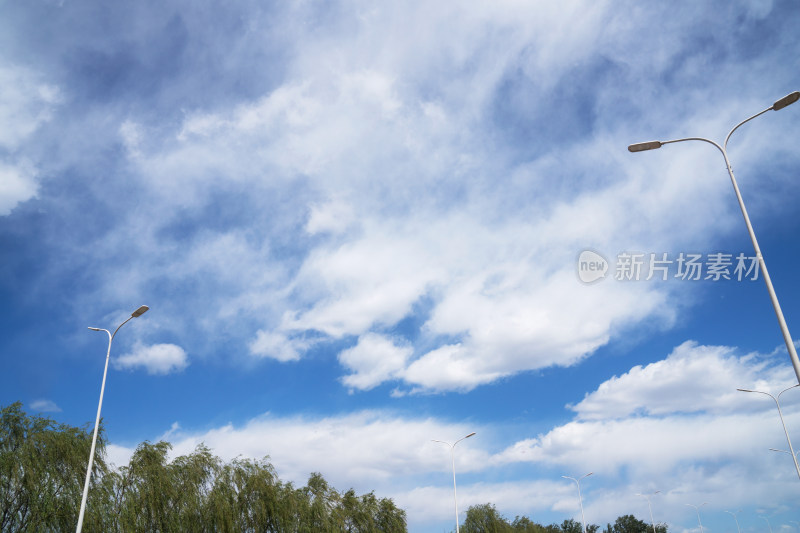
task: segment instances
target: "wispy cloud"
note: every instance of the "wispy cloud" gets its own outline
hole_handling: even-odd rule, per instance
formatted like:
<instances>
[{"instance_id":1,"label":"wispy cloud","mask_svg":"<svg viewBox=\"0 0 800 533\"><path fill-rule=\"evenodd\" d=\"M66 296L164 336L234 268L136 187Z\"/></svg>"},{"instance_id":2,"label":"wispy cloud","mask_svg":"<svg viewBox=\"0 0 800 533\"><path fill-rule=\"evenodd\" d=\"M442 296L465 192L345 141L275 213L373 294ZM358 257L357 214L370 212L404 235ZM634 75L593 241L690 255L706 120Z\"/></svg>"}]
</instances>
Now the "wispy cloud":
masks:
<instances>
[{"instance_id":1,"label":"wispy cloud","mask_svg":"<svg viewBox=\"0 0 800 533\"><path fill-rule=\"evenodd\" d=\"M44 413L51 412L61 412L62 410L54 401L46 399L39 399L30 403L30 408L35 411Z\"/></svg>"}]
</instances>

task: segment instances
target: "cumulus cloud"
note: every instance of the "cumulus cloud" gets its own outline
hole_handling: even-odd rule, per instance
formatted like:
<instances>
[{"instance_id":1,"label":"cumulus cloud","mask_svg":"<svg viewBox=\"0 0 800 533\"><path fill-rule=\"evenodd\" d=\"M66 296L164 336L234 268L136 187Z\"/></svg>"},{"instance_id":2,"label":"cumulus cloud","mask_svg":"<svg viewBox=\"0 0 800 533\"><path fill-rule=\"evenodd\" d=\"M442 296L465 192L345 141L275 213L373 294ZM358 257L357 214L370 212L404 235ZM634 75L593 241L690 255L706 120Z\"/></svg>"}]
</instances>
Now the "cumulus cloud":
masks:
<instances>
[{"instance_id":1,"label":"cumulus cloud","mask_svg":"<svg viewBox=\"0 0 800 533\"><path fill-rule=\"evenodd\" d=\"M131 353L124 354L113 360L114 368L124 369L144 368L150 375L165 375L184 370L189 364L188 357L185 351L179 346L172 344L162 344L144 345L138 342Z\"/></svg>"},{"instance_id":2,"label":"cumulus cloud","mask_svg":"<svg viewBox=\"0 0 800 533\"><path fill-rule=\"evenodd\" d=\"M392 339L382 335L369 333L360 337L356 346L343 351L339 355L339 361L345 367L354 372L342 378L343 383L349 387L364 390L368 390L387 380L392 379L404 368L407 360L413 352L413 348L405 343L398 346Z\"/></svg>"},{"instance_id":3,"label":"cumulus cloud","mask_svg":"<svg viewBox=\"0 0 800 533\"><path fill-rule=\"evenodd\" d=\"M784 388L791 385L794 377L784 369L770 364L769 360L754 354L738 356L734 348L722 346L702 346L693 341L687 341L674 349L665 359L645 366L637 366L621 376L614 376L571 408L576 412L579 419L609 419L641 414L656 416L679 413L711 412L721 414L738 411L752 401L735 388Z\"/></svg>"},{"instance_id":4,"label":"cumulus cloud","mask_svg":"<svg viewBox=\"0 0 800 533\"><path fill-rule=\"evenodd\" d=\"M461 506L492 502L507 513L525 514L546 512L571 513L575 508L574 487L559 476L595 472L582 486L591 522L611 521L639 505L636 494L654 486L660 491L663 512L681 516L686 498L697 498L718 505L780 505L783 486L793 482L789 461L781 462L783 454L768 453L768 448L786 448L785 437L774 405L735 390L743 380L774 392L792 379L791 367L771 354L741 354L733 347L706 346L687 340L663 359L609 379L573 407L574 419L498 450L498 428L488 424L455 423L437 418L398 415L382 409L327 416L276 416L268 413L238 425L230 424L195 432L176 423L159 438L167 438L174 444L173 455L188 454L201 442L228 461L238 455L269 459L283 478L302 485L310 472L321 471L334 485L374 491L391 498L409 512L410 523L446 518L451 507L440 504L452 492L440 478L450 478L450 449L432 439L454 442L474 430L477 436L459 443L456 458ZM353 387L379 381L374 377L400 367L404 356L389 337L369 333L354 348L346 352L348 364L359 359L362 350L384 351L397 358L393 364L354 378ZM784 414L790 428L800 426L800 398L784 395ZM488 472L521 471L530 470L499 482L487 478ZM133 451L118 445L108 453L122 462ZM621 393L631 407L622 408ZM720 377L709 382L712 370Z\"/></svg>"}]
</instances>

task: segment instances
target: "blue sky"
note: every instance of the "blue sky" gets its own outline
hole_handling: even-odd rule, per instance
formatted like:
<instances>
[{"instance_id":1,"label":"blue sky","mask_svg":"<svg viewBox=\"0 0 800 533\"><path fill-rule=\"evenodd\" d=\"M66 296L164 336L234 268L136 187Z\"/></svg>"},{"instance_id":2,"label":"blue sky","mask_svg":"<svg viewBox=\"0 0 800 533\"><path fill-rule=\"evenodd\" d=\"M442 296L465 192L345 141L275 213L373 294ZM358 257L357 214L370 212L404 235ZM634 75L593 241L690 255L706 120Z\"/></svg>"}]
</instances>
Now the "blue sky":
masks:
<instances>
[{"instance_id":1,"label":"blue sky","mask_svg":"<svg viewBox=\"0 0 800 533\"><path fill-rule=\"evenodd\" d=\"M762 279L705 280L667 279L615 280L620 253L751 256L753 251L720 154L704 143L682 143L635 155L625 149L631 142L699 136L721 141L734 125L800 87L800 5L793 1L709 2L359 2L135 2L0 0L0 358L0 404L23 401L28 409L77 426L94 422L107 340L86 327L114 328L142 303L152 310L127 324L115 338L103 409L112 460L122 465L138 442L168 438L179 455L203 441L223 458L269 456L282 478L300 485L316 470L338 488L389 496L408 511L410 531L449 531L453 526L449 450L431 439L451 441L476 431L456 448L459 508L492 501L505 516L526 515L546 524L580 516L574 484L561 477L595 473L581 484L587 521L603 525L623 513L650 519L642 492L662 491L652 499L654 517L675 532L700 531L692 505L699 505L707 531L733 531L732 510L744 531L782 531L798 527L800 485L788 456L768 450L788 447L770 399L735 391L745 387L778 392L796 382ZM762 115L736 132L728 146L733 165L790 329L800 331L798 223L800 106ZM578 278L578 256L587 249L602 255L611 268L606 277L588 285ZM781 396L790 434L800 446L800 391Z\"/></svg>"}]
</instances>

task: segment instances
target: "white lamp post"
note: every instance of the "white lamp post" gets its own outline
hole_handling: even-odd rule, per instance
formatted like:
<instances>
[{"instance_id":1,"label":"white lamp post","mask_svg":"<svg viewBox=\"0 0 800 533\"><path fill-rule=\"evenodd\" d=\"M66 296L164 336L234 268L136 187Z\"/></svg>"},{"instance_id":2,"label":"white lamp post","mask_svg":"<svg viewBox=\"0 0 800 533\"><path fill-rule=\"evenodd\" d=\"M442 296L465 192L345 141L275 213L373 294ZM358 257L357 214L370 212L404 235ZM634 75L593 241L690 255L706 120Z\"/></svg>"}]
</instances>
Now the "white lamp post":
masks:
<instances>
[{"instance_id":1,"label":"white lamp post","mask_svg":"<svg viewBox=\"0 0 800 533\"><path fill-rule=\"evenodd\" d=\"M456 533L459 533L459 526L458 509L457 502L456 479L455 473L454 450L456 445L463 440L472 437L477 433L473 432L463 437L452 444L447 442L438 440L431 440L434 442L442 443L450 446L451 450L451 457L453 477L454 493L455 520L456 522Z\"/></svg>"},{"instance_id":2,"label":"white lamp post","mask_svg":"<svg viewBox=\"0 0 800 533\"><path fill-rule=\"evenodd\" d=\"M702 524L700 519L699 508L708 504L708 502L705 502L699 506L697 506L690 504L685 504L688 506L695 508L697 514L699 526L700 526L701 533L705 532L704 531Z\"/></svg>"},{"instance_id":3,"label":"white lamp post","mask_svg":"<svg viewBox=\"0 0 800 533\"><path fill-rule=\"evenodd\" d=\"M653 530L653 533L656 533L656 530L654 522L651 504L650 500L650 496L653 496L659 493L660 493L660 491L656 491L650 495L639 493L636 494L642 496L647 499L649 509L651 517L651 522Z\"/></svg>"},{"instance_id":4,"label":"white lamp post","mask_svg":"<svg viewBox=\"0 0 800 533\"><path fill-rule=\"evenodd\" d=\"M140 316L146 312L150 307L142 305L132 313L130 317L120 324L112 335L108 330L92 327L87 328L96 331L105 331L108 335L109 339L108 348L105 364L96 419L92 441L90 454L82 497L77 526L76 533L81 533L86 506L89 486L94 457L99 425L106 378L111 346L114 337L121 327L133 318Z\"/></svg>"},{"instance_id":5,"label":"white lamp post","mask_svg":"<svg viewBox=\"0 0 800 533\"><path fill-rule=\"evenodd\" d=\"M763 394L772 398L776 404L790 451L789 453L792 457L799 479L800 477L800 465L798 465L798 461L792 446L779 403L779 399L782 394L787 391L800 386L800 384L798 384L783 390L776 397L766 392L743 389L737 389L738 391Z\"/></svg>"},{"instance_id":6,"label":"white lamp post","mask_svg":"<svg viewBox=\"0 0 800 533\"><path fill-rule=\"evenodd\" d=\"M741 533L741 530L739 525L738 520L736 516L738 513L742 512L741 509L737 511L736 512L736 513L729 511L724 511L727 513L732 515L733 516L737 526L737 529L738 533Z\"/></svg>"},{"instance_id":7,"label":"white lamp post","mask_svg":"<svg viewBox=\"0 0 800 533\"><path fill-rule=\"evenodd\" d=\"M771 526L769 522L768 518L761 516L760 517L760 518L765 520L768 526L770 533L773 533Z\"/></svg>"},{"instance_id":8,"label":"white lamp post","mask_svg":"<svg viewBox=\"0 0 800 533\"><path fill-rule=\"evenodd\" d=\"M695 137L685 138L666 141L653 141L633 144L628 147L629 152L638 152L655 149L667 144L688 141L702 141L713 145L722 153L741 211L743 215L770 298L797 378L800 385L800 362L775 292L764 260L737 184L727 152L727 144L734 131L747 122L770 110L778 111L800 99L800 91L795 91L777 101L770 107L750 117L736 125L728 134L722 146L711 140L705 138Z\"/></svg>"},{"instance_id":9,"label":"white lamp post","mask_svg":"<svg viewBox=\"0 0 800 533\"><path fill-rule=\"evenodd\" d=\"M576 482L577 486L582 519L583 533L586 533L586 525L583 506L582 503L582 497L580 487L580 480L592 475L594 473L592 472L586 474L580 478L575 478L567 476L562 476L563 478L572 480Z\"/></svg>"}]
</instances>

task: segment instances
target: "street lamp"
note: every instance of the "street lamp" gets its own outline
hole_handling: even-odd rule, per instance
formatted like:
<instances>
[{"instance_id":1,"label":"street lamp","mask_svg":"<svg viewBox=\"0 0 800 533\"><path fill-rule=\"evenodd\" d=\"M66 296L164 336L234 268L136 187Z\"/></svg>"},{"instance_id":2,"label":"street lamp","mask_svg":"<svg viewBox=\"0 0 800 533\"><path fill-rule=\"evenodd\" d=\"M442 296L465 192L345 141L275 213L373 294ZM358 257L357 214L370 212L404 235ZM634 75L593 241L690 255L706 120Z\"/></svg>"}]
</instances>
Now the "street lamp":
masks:
<instances>
[{"instance_id":1,"label":"street lamp","mask_svg":"<svg viewBox=\"0 0 800 533\"><path fill-rule=\"evenodd\" d=\"M583 507L582 503L582 499L580 487L580 480L592 475L594 472L590 472L581 477L577 479L572 477L566 476L561 477L572 480L576 482L578 490L579 500L582 518L583 533L586 533L586 526Z\"/></svg>"},{"instance_id":2,"label":"street lamp","mask_svg":"<svg viewBox=\"0 0 800 533\"><path fill-rule=\"evenodd\" d=\"M653 533L656 533L656 530L654 522L651 504L650 500L650 496L653 495L660 493L660 491L656 491L650 495L639 493L636 494L642 496L647 499L649 509L651 517L651 522L653 530Z\"/></svg>"},{"instance_id":3,"label":"street lamp","mask_svg":"<svg viewBox=\"0 0 800 533\"><path fill-rule=\"evenodd\" d=\"M782 394L787 391L800 386L800 384L798 384L783 390L776 397L766 392L743 389L737 389L738 391L763 394L772 398L776 404L790 450L789 454L791 455L799 478L800 478L800 465L798 465L798 461L792 446L779 403L779 399Z\"/></svg>"},{"instance_id":4,"label":"street lamp","mask_svg":"<svg viewBox=\"0 0 800 533\"><path fill-rule=\"evenodd\" d=\"M770 533L773 533L771 526L769 522L768 518L761 516L760 517L760 518L765 520L767 523Z\"/></svg>"},{"instance_id":5,"label":"street lamp","mask_svg":"<svg viewBox=\"0 0 800 533\"><path fill-rule=\"evenodd\" d=\"M457 501L456 482L455 469L454 454L454 450L456 445L463 440L472 437L477 433L473 432L463 437L452 444L447 442L438 440L431 440L434 442L442 443L450 446L451 450L451 456L453 477L454 491L455 521L456 519L456 533L459 533L459 525L458 510Z\"/></svg>"},{"instance_id":6,"label":"street lamp","mask_svg":"<svg viewBox=\"0 0 800 533\"><path fill-rule=\"evenodd\" d=\"M770 107L750 117L736 125L728 134L722 146L711 140L705 138L695 137L685 138L666 141L652 141L634 144L628 147L629 152L638 152L657 149L666 144L688 141L702 141L711 144L720 150L724 158L729 175L755 251L758 262L766 284L793 367L800 385L800 362L775 292L764 260L737 184L727 152L727 144L734 131L747 122L770 110L778 111L800 99L800 91L795 91L777 101Z\"/></svg>"},{"instance_id":7,"label":"street lamp","mask_svg":"<svg viewBox=\"0 0 800 533\"><path fill-rule=\"evenodd\" d=\"M727 513L732 515L733 516L737 526L737 529L738 533L742 533L741 532L737 517L735 516L739 513L743 511L741 509L737 511L736 512L736 513L729 511L724 511Z\"/></svg>"},{"instance_id":8,"label":"street lamp","mask_svg":"<svg viewBox=\"0 0 800 533\"><path fill-rule=\"evenodd\" d=\"M708 504L708 502L705 502L699 506L697 506L690 504L685 504L688 506L695 508L697 514L699 526L700 526L701 533L705 532L704 531L702 524L700 519L699 508Z\"/></svg>"},{"instance_id":9,"label":"street lamp","mask_svg":"<svg viewBox=\"0 0 800 533\"><path fill-rule=\"evenodd\" d=\"M147 305L142 305L132 313L130 317L120 324L112 334L107 330L101 328L89 327L88 329L95 331L105 331L109 336L108 349L105 364L96 419L92 441L90 454L82 497L77 526L76 533L81 532L87 502L88 492L96 445L106 378L111 346L114 337L122 326L132 319L140 316L150 309Z\"/></svg>"}]
</instances>

